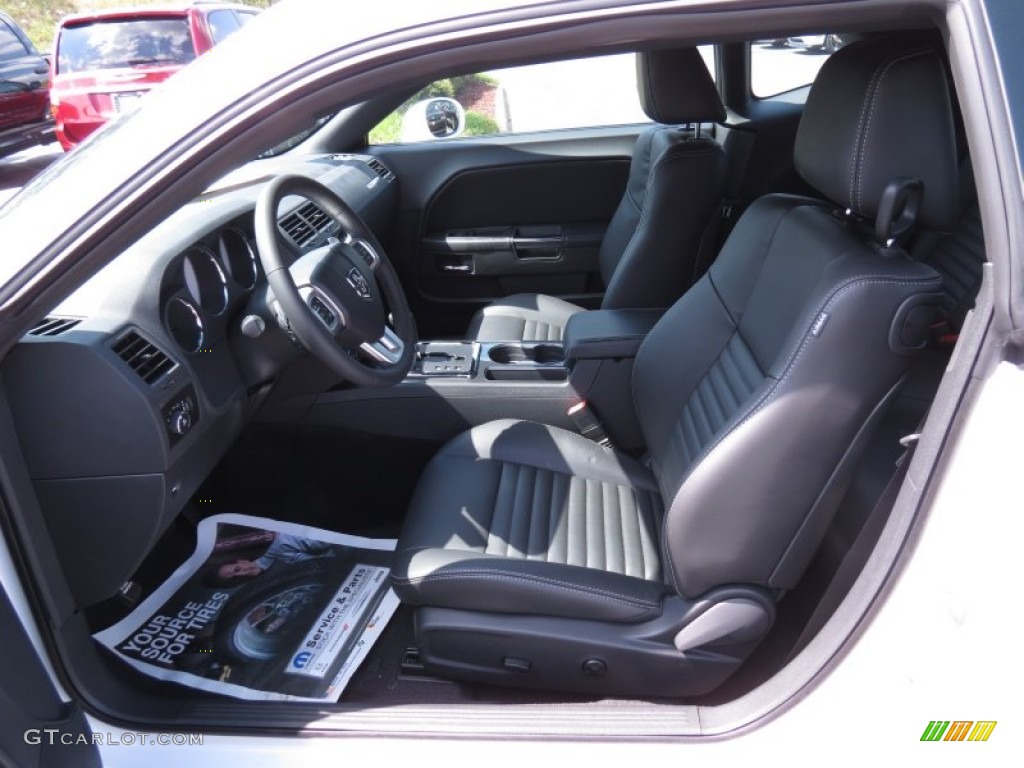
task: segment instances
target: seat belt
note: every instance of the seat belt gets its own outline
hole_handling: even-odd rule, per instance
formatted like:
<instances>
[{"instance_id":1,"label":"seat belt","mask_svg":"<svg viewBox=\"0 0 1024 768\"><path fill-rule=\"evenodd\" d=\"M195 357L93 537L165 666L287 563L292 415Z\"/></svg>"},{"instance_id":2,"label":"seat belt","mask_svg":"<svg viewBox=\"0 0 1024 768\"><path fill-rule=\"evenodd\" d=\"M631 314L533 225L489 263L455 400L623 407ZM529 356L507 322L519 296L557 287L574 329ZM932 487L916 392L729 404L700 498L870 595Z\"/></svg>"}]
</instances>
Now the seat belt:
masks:
<instances>
[{"instance_id":1,"label":"seat belt","mask_svg":"<svg viewBox=\"0 0 1024 768\"><path fill-rule=\"evenodd\" d=\"M920 426L918 431L902 438L899 442L906 448L896 461L895 470L864 522L853 543L843 558L787 658L787 663L803 649L820 630L833 613L847 593L861 571L872 549L877 541L893 507L907 473L911 457L920 437Z\"/></svg>"},{"instance_id":2,"label":"seat belt","mask_svg":"<svg viewBox=\"0 0 1024 768\"><path fill-rule=\"evenodd\" d=\"M723 196L717 214L710 219L705 228L699 244L692 282L696 282L710 266L716 257L724 240L727 236L740 201L740 192L756 136L754 131L746 130L732 126L718 125L717 130L726 132L722 141L726 154L726 176L723 188Z\"/></svg>"}]
</instances>

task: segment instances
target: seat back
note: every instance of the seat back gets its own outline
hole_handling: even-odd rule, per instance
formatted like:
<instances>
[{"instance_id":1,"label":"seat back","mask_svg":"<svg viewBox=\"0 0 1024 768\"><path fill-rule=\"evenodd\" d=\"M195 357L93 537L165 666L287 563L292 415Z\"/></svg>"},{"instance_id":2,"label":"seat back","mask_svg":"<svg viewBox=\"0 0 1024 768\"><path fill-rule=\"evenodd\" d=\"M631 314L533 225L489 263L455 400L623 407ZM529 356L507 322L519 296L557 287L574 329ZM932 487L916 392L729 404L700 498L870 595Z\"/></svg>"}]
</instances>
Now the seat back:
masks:
<instances>
[{"instance_id":1,"label":"seat back","mask_svg":"<svg viewBox=\"0 0 1024 768\"><path fill-rule=\"evenodd\" d=\"M637 53L638 88L645 113L658 124L639 135L632 157L626 190L610 223L599 252L600 269L606 286L602 309L627 308L667 307L693 283L701 236L725 194L726 158L720 143L701 132L701 123L724 120L725 112L712 79L696 47Z\"/></svg>"},{"instance_id":2,"label":"seat back","mask_svg":"<svg viewBox=\"0 0 1024 768\"><path fill-rule=\"evenodd\" d=\"M939 272L943 280L944 299L941 316L943 331L955 334L961 329L966 315L973 305L982 281L983 266L986 260L986 255L980 208L973 180L973 171L969 158L961 163L960 213L951 231L946 233L930 233L928 237L919 238L915 245L915 257L927 263Z\"/></svg>"},{"instance_id":3,"label":"seat back","mask_svg":"<svg viewBox=\"0 0 1024 768\"><path fill-rule=\"evenodd\" d=\"M931 267L910 260L900 248L876 241L874 224L886 186L894 179L920 179L924 190L917 221L930 228L945 228L956 216L956 155L952 116L942 55L927 38L893 35L847 46L826 63L813 87L798 134L795 156L798 170L833 202L779 195L762 198L746 210L710 271L667 312L645 341L636 358L633 383L637 414L666 507L662 544L667 579L680 594L693 598L718 585L746 583L783 590L795 585L817 547L844 488L853 461L878 412L897 387L915 351L925 344L932 310L941 299L941 279Z\"/></svg>"}]
</instances>

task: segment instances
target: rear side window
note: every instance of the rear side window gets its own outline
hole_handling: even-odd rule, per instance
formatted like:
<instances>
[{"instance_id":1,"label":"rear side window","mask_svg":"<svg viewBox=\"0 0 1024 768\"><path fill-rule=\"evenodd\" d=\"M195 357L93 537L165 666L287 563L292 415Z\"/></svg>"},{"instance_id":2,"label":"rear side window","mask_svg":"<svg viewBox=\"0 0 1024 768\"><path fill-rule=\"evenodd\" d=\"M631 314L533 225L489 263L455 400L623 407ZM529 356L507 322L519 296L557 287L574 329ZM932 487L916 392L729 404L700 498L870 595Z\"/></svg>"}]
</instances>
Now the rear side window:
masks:
<instances>
[{"instance_id":1,"label":"rear side window","mask_svg":"<svg viewBox=\"0 0 1024 768\"><path fill-rule=\"evenodd\" d=\"M0 20L0 61L4 61L21 57L28 54L26 47L10 27L2 20Z\"/></svg>"},{"instance_id":2,"label":"rear side window","mask_svg":"<svg viewBox=\"0 0 1024 768\"><path fill-rule=\"evenodd\" d=\"M208 21L212 38L215 44L219 44L226 38L246 25L257 14L252 12L229 10L220 10L209 13Z\"/></svg>"},{"instance_id":3,"label":"rear side window","mask_svg":"<svg viewBox=\"0 0 1024 768\"><path fill-rule=\"evenodd\" d=\"M822 34L808 34L754 41L750 44L751 62L751 90L755 97L766 98L810 85L828 57L849 41L849 36L835 33Z\"/></svg>"},{"instance_id":4,"label":"rear side window","mask_svg":"<svg viewBox=\"0 0 1024 768\"><path fill-rule=\"evenodd\" d=\"M231 34L240 28L238 19L233 11L228 10L212 11L208 17L208 21L212 38L215 44L219 44Z\"/></svg>"},{"instance_id":5,"label":"rear side window","mask_svg":"<svg viewBox=\"0 0 1024 768\"><path fill-rule=\"evenodd\" d=\"M57 71L62 73L153 65L187 64L196 57L187 19L183 16L166 18L152 17L133 19L114 19L67 26L61 29L58 44Z\"/></svg>"},{"instance_id":6,"label":"rear side window","mask_svg":"<svg viewBox=\"0 0 1024 768\"><path fill-rule=\"evenodd\" d=\"M463 130L454 135L481 136L643 123L650 122L641 106L637 91L636 58L634 54L618 54L529 65L453 77L430 83L370 131L369 142L375 144L423 141L441 137L429 125L431 102L437 98L457 101L462 112ZM714 48L700 45L699 50L710 72L715 73Z\"/></svg>"}]
</instances>

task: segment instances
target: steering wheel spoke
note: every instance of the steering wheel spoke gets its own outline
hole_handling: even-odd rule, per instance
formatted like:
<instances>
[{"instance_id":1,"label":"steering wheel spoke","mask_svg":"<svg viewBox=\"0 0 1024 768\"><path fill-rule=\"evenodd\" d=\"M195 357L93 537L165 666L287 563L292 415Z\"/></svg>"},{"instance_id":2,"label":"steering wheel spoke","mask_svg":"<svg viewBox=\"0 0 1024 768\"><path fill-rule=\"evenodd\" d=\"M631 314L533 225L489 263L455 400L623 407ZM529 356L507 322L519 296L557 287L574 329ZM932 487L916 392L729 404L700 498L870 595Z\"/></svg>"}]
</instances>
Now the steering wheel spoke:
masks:
<instances>
[{"instance_id":1,"label":"steering wheel spoke","mask_svg":"<svg viewBox=\"0 0 1024 768\"><path fill-rule=\"evenodd\" d=\"M390 326L385 326L384 334L377 340L373 342L364 342L359 348L367 355L377 361L385 364L394 365L400 360L405 350L405 344Z\"/></svg>"},{"instance_id":2,"label":"steering wheel spoke","mask_svg":"<svg viewBox=\"0 0 1024 768\"><path fill-rule=\"evenodd\" d=\"M299 288L300 295L315 315L332 335L336 337L345 327L345 317L337 302L326 292L315 286L306 285Z\"/></svg>"},{"instance_id":3,"label":"steering wheel spoke","mask_svg":"<svg viewBox=\"0 0 1024 768\"><path fill-rule=\"evenodd\" d=\"M364 239L358 238L349 235L343 243L355 251L365 262L368 268L373 272L377 272L382 260L380 255L375 247Z\"/></svg>"}]
</instances>

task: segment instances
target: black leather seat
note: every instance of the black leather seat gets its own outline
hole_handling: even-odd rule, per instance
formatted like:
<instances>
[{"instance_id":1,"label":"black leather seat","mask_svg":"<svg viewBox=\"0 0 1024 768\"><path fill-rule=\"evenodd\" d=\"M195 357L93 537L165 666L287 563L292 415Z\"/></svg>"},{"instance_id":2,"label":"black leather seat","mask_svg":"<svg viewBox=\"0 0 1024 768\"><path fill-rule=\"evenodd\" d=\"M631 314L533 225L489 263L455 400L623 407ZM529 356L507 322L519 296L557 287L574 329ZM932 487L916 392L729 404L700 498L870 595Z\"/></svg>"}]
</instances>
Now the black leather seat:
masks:
<instances>
[{"instance_id":1,"label":"black leather seat","mask_svg":"<svg viewBox=\"0 0 1024 768\"><path fill-rule=\"evenodd\" d=\"M726 168L723 150L716 140L700 133L700 123L724 120L725 113L717 91L697 48L685 48L638 53L637 58L638 87L644 112L658 124L639 135L633 152L627 187L603 239L599 253L599 267L606 286L601 308L663 308L672 304L693 282L701 237L723 196ZM515 294L483 308L474 317L465 338L483 341L560 341L569 318L584 308L554 297L535 294Z\"/></svg>"},{"instance_id":2,"label":"black leather seat","mask_svg":"<svg viewBox=\"0 0 1024 768\"><path fill-rule=\"evenodd\" d=\"M917 223L936 228L948 226L957 214L957 170L953 124L942 55L927 38L902 36L868 40L845 47L826 63L812 89L797 136L794 161L803 177L834 202L774 194L758 200L744 213L709 272L662 316L635 357L632 404L648 449L643 462L554 427L513 420L482 425L454 439L429 463L415 495L397 550L392 579L401 600L415 606L419 652L428 668L442 675L478 681L632 696L686 696L709 692L733 672L771 627L777 597L796 584L821 540L866 440L926 338L933 309L942 301L942 280L932 268L909 259L878 220L910 220L914 206L881 202L910 178L923 183Z\"/></svg>"},{"instance_id":3,"label":"black leather seat","mask_svg":"<svg viewBox=\"0 0 1024 768\"><path fill-rule=\"evenodd\" d=\"M917 239L914 250L915 256L938 271L943 280L944 301L940 318L942 331L952 336L959 333L967 313L973 306L981 284L986 255L980 208L974 183L972 166L968 158L961 163L960 213L951 231L940 233L926 233Z\"/></svg>"}]
</instances>

